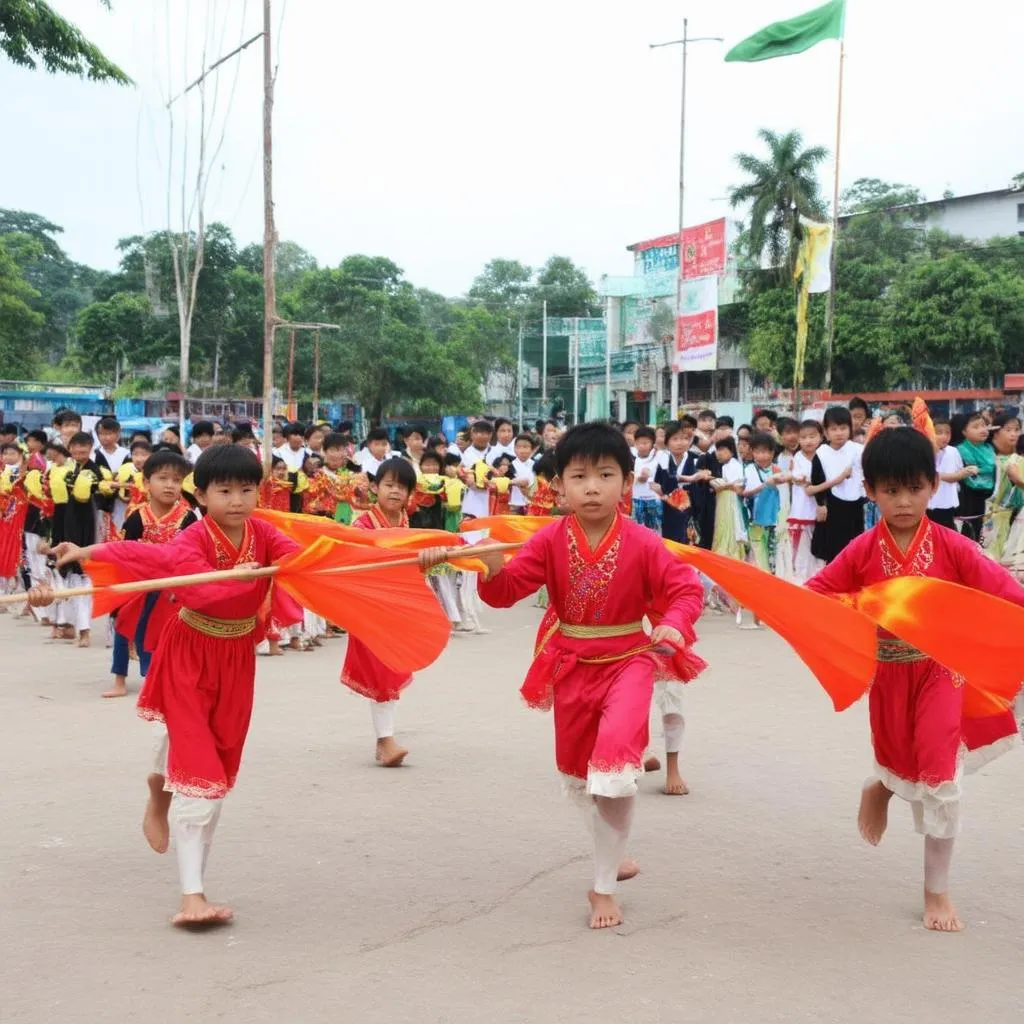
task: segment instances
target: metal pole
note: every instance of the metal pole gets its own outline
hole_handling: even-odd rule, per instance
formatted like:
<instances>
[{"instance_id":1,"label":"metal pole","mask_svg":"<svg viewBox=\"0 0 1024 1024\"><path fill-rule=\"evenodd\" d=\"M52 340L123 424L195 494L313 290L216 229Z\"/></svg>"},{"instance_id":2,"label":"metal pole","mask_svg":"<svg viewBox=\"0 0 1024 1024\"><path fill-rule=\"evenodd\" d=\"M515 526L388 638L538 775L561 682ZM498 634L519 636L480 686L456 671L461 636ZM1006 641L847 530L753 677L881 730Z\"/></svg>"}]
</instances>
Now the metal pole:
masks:
<instances>
[{"instance_id":1,"label":"metal pole","mask_svg":"<svg viewBox=\"0 0 1024 1024\"><path fill-rule=\"evenodd\" d=\"M523 351L523 321L520 317L518 336L517 375L518 411L518 430L523 431L524 409L524 374Z\"/></svg>"},{"instance_id":2,"label":"metal pole","mask_svg":"<svg viewBox=\"0 0 1024 1024\"><path fill-rule=\"evenodd\" d=\"M611 386L611 321L610 313L611 307L611 301L610 296L606 296L606 330L605 375L605 386L606 394L605 398L608 411L608 419L613 419L612 409Z\"/></svg>"},{"instance_id":3,"label":"metal pole","mask_svg":"<svg viewBox=\"0 0 1024 1024\"><path fill-rule=\"evenodd\" d=\"M544 299L542 309L542 357L541 380L541 391L542 415L545 419L547 415L545 411L548 399L547 388L547 345L548 341L547 322L547 300Z\"/></svg>"},{"instance_id":4,"label":"metal pole","mask_svg":"<svg viewBox=\"0 0 1024 1024\"><path fill-rule=\"evenodd\" d=\"M270 476L272 454L273 394L273 355L276 312L275 271L275 235L272 184L272 125L273 87L271 36L271 13L270 0L263 0L263 79L264 89L263 124L264 241L263 246L264 318L263 361L263 459L265 476Z\"/></svg>"},{"instance_id":5,"label":"metal pole","mask_svg":"<svg viewBox=\"0 0 1024 1024\"><path fill-rule=\"evenodd\" d=\"M579 318L573 318L573 349L574 353L573 368L573 383L574 387L573 406L573 426L579 424L579 363L580 359L579 344Z\"/></svg>"},{"instance_id":6,"label":"metal pole","mask_svg":"<svg viewBox=\"0 0 1024 1024\"><path fill-rule=\"evenodd\" d=\"M676 295L676 328L674 338L675 343L670 364L670 419L677 420L679 413L679 376L675 363L676 354L681 350L681 343L679 317L681 310L684 255L683 239L684 223L685 172L686 97L688 25L688 19L684 18L682 46L682 77L681 100L678 216L679 260Z\"/></svg>"},{"instance_id":7,"label":"metal pole","mask_svg":"<svg viewBox=\"0 0 1024 1024\"><path fill-rule=\"evenodd\" d=\"M827 347L824 385L826 390L831 390L835 329L836 264L838 244L838 222L840 155L842 119L843 76L845 53L843 40L840 41L837 107L833 194L832 225L832 244L830 256L830 287L828 295L826 311Z\"/></svg>"},{"instance_id":8,"label":"metal pole","mask_svg":"<svg viewBox=\"0 0 1024 1024\"><path fill-rule=\"evenodd\" d=\"M320 369L320 331L314 331L314 370L312 419L315 423L319 417L319 391Z\"/></svg>"}]
</instances>

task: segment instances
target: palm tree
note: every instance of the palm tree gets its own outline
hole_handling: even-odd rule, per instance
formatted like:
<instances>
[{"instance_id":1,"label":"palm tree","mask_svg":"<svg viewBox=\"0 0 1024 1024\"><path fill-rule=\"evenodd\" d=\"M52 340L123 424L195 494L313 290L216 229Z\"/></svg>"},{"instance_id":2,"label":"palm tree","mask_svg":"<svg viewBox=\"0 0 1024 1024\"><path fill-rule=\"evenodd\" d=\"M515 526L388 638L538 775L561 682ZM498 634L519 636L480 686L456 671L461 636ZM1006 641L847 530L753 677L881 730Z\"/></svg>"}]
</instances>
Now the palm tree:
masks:
<instances>
[{"instance_id":1,"label":"palm tree","mask_svg":"<svg viewBox=\"0 0 1024 1024\"><path fill-rule=\"evenodd\" d=\"M815 168L830 154L826 147L818 146L803 149L803 136L797 130L781 134L761 128L757 136L769 147L767 160L743 152L736 156L737 165L751 178L747 183L729 188L729 199L733 208L750 203L748 248L751 256L759 263L766 261L783 276L790 270L799 231L799 215L822 220L826 213Z\"/></svg>"}]
</instances>

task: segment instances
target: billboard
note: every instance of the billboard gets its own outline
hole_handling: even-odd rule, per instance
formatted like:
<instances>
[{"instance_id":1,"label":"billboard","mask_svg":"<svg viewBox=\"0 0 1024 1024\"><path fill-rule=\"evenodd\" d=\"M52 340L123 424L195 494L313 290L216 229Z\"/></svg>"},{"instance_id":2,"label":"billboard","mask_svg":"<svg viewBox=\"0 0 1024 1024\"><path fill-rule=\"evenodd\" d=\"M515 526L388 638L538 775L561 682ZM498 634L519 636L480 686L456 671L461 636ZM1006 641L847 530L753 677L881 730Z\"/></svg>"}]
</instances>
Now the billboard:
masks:
<instances>
[{"instance_id":1,"label":"billboard","mask_svg":"<svg viewBox=\"0 0 1024 1024\"><path fill-rule=\"evenodd\" d=\"M623 339L625 346L635 346L661 344L673 335L676 315L675 310L675 295L662 297L650 298L639 296L630 296L623 299Z\"/></svg>"},{"instance_id":2,"label":"billboard","mask_svg":"<svg viewBox=\"0 0 1024 1024\"><path fill-rule=\"evenodd\" d=\"M717 361L718 309L718 278L713 275L682 282L680 308L677 324L674 368L678 371L702 371L715 369Z\"/></svg>"},{"instance_id":3,"label":"billboard","mask_svg":"<svg viewBox=\"0 0 1024 1024\"><path fill-rule=\"evenodd\" d=\"M682 277L687 280L712 276L722 276L725 272L727 252L726 235L726 218L683 229L683 254Z\"/></svg>"}]
</instances>

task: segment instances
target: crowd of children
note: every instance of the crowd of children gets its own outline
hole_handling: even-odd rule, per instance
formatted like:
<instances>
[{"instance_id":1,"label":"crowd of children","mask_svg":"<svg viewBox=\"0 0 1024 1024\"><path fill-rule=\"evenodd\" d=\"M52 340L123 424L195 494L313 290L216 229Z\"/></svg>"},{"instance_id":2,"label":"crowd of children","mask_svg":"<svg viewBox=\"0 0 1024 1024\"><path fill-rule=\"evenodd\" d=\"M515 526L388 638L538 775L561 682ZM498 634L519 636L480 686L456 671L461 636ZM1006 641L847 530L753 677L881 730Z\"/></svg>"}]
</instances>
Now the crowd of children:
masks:
<instances>
[{"instance_id":1,"label":"crowd of children","mask_svg":"<svg viewBox=\"0 0 1024 1024\"><path fill-rule=\"evenodd\" d=\"M386 430L372 430L359 448L345 426L286 424L275 432L271 474L265 479L253 428L196 424L186 453L173 427L157 442L134 436L123 448L117 420L104 417L89 435L76 412L55 416L54 435L9 433L0 438L0 575L7 593L24 586L30 615L87 647L92 609L89 597L61 599L61 591L84 586L83 562L111 563L141 579L272 563L297 545L253 512L259 508L318 516L365 530L417 528L456 531L475 541L474 520L503 515L558 516L510 560L482 551L485 576L450 568L443 547L420 552L420 563L455 632L481 634L480 601L499 609L542 591L548 606L522 694L530 706L554 709L556 761L567 791L579 801L595 848L590 926L618 925L617 883L637 870L625 856L653 700L664 726L668 793L686 793L678 765L684 722L681 688L704 668L692 649L695 624L707 604L731 599L670 554L661 538L707 548L823 594L847 597L884 578L913 575L952 581L1024 606L1024 591L1014 577L1023 556L1024 465L1019 454L1020 420L1009 414L929 420L917 410L871 421L866 404L858 399L802 421L763 411L749 427L708 411L654 429L636 424L584 424L566 433L553 421L524 432L506 420L474 422L451 442L415 425L404 430L404 451L393 451ZM117 607L110 697L125 695L132 650L144 680L139 713L163 724L143 827L152 848L163 853L175 837L183 897L176 924L229 920L231 911L206 902L202 876L223 799L235 783L252 706L254 658L260 643L306 649L342 632L298 606L265 579L211 584L139 596ZM966 749L978 765L1007 747L1017 728L1010 712L970 719L959 677L891 633L879 630L877 675L869 697L876 772L862 796L859 828L870 843L881 839L892 794L908 800L925 841L925 924L950 932L962 927L947 890ZM340 676L345 686L370 699L378 764L397 767L409 753L395 738L394 705L412 676L389 669L369 646L350 637Z\"/></svg>"}]
</instances>

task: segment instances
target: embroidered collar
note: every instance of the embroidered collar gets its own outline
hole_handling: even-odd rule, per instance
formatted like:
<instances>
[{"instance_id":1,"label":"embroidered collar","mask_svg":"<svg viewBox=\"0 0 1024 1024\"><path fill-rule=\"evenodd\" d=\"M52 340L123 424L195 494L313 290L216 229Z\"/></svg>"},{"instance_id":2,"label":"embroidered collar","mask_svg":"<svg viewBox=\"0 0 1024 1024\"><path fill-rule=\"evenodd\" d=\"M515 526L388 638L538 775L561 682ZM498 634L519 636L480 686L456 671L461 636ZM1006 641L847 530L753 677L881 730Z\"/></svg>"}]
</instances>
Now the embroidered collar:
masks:
<instances>
[{"instance_id":1,"label":"embroidered collar","mask_svg":"<svg viewBox=\"0 0 1024 1024\"><path fill-rule=\"evenodd\" d=\"M888 577L910 575L925 576L934 559L933 529L930 520L924 516L906 552L901 551L885 521L881 521L877 527L884 574Z\"/></svg>"},{"instance_id":2,"label":"embroidered collar","mask_svg":"<svg viewBox=\"0 0 1024 1024\"><path fill-rule=\"evenodd\" d=\"M616 515L610 527L598 545L596 549L591 550L589 541L585 532L575 515L570 517L569 529L574 534L575 548L581 558L587 562L598 562L615 543L619 538L621 531L622 513Z\"/></svg>"},{"instance_id":3,"label":"embroidered collar","mask_svg":"<svg viewBox=\"0 0 1024 1024\"><path fill-rule=\"evenodd\" d=\"M240 547L236 549L225 533L210 517L206 516L202 520L214 545L217 568L222 569L232 568L239 564L255 560L255 539L249 520L245 522L244 531Z\"/></svg>"},{"instance_id":4,"label":"embroidered collar","mask_svg":"<svg viewBox=\"0 0 1024 1024\"><path fill-rule=\"evenodd\" d=\"M393 526L379 506L375 504L368 510L367 514L374 529L384 529L405 528L409 526L409 521L407 512L403 509L398 527Z\"/></svg>"}]
</instances>

